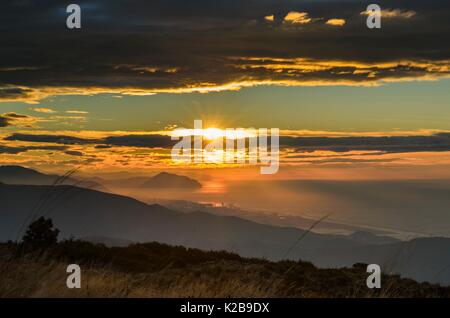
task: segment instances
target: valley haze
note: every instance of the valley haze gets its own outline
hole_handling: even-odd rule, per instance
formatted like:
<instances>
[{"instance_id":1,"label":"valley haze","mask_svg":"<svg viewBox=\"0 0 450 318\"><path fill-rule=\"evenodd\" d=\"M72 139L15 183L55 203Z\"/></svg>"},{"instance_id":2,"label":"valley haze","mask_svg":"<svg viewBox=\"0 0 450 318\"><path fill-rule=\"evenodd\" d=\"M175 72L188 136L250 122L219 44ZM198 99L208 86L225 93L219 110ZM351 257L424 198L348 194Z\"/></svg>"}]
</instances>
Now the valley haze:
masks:
<instances>
[{"instance_id":1,"label":"valley haze","mask_svg":"<svg viewBox=\"0 0 450 318\"><path fill-rule=\"evenodd\" d=\"M36 183L41 183L45 185L7 184L3 180L0 189L0 199L2 203L0 241L16 240L23 235L23 223L33 213L37 216L51 217L57 228L61 230L61 238L82 238L111 246L125 246L133 243L158 242L208 250L226 250L247 257L264 258L276 261L286 259L311 261L321 267L347 267L357 263L372 263L383 264L386 271L399 274L420 281L427 281L446 285L450 283L450 273L444 270L449 259L446 252L450 245L450 238L419 238L403 241L390 236L388 231L371 233L370 228L357 228L347 227L348 235L309 233L305 232L309 226L304 218L303 228L287 226L263 224L249 213L241 215L226 215L225 211L240 211L235 208L212 208L207 212L200 211L206 206L198 203L199 210L182 209L183 205L178 204L179 211L165 207L159 204L146 204L133 198L72 185L56 184L36 171L19 167L0 167L0 181L14 171L24 178L24 171L28 175L27 182L34 178ZM188 178L180 178L173 175L169 179L176 180L179 187L179 180L187 181L188 189L193 181ZM338 228L342 225L325 220L327 228ZM177 207L176 201L168 201L167 206ZM298 238L304 236L300 243L296 244ZM164 177L170 174L164 173Z\"/></svg>"}]
</instances>

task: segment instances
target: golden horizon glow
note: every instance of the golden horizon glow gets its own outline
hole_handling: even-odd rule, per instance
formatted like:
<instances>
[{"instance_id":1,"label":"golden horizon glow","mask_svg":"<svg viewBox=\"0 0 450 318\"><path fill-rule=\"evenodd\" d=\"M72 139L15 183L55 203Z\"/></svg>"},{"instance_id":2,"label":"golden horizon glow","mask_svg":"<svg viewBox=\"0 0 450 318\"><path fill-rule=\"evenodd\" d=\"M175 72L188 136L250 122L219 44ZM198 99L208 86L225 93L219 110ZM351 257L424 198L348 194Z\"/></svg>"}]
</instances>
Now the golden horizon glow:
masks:
<instances>
[{"instance_id":1,"label":"golden horizon glow","mask_svg":"<svg viewBox=\"0 0 450 318\"><path fill-rule=\"evenodd\" d=\"M231 154L237 158L244 158L246 162L251 156L245 151L233 151L227 152L223 149L212 149L202 150L202 154L205 159L203 163L190 165L174 163L171 156L171 147L143 147L116 145L108 145L104 147L97 147L97 141L109 136L150 135L160 134L170 137L175 135L179 137L201 135L207 143L223 138L234 139L246 138L257 135L258 130L248 129L223 129L218 118L214 122L202 129L182 129L159 131L50 131L40 130L37 135L42 134L72 136L92 140L92 143L68 144L63 144L56 142L41 142L10 140L3 140L0 144L6 151L2 154L2 164L13 164L47 170L57 167L62 171L78 166L87 171L134 169L138 170L159 169L183 169L230 168L243 169L241 163L219 163L223 157ZM294 168L313 171L317 174L318 169L343 169L350 166L355 169L381 169L382 167L407 169L428 169L441 167L441 172L447 169L450 165L450 152L424 152L392 153L381 151L359 150L351 150L344 152L322 149L306 151L297 151L291 147L282 146L280 150L280 162L282 169ZM292 130L280 130L280 136L301 137L326 137L330 138L364 136L369 137L392 136L429 136L440 133L449 133L449 130L442 130L422 129L413 131L363 132L347 132ZM10 130L2 130L0 137L6 138L14 132ZM8 153L8 149L23 148L31 148L17 153ZM21 133L37 134L32 130L20 130ZM191 155L187 155L185 160L192 161ZM426 176L424 171L417 177ZM61 148L51 148L57 146Z\"/></svg>"},{"instance_id":2,"label":"golden horizon glow","mask_svg":"<svg viewBox=\"0 0 450 318\"><path fill-rule=\"evenodd\" d=\"M225 136L225 132L221 129L215 128L205 128L207 129L203 129L202 134L203 137L209 140L214 140L219 138L223 138Z\"/></svg>"},{"instance_id":3,"label":"golden horizon glow","mask_svg":"<svg viewBox=\"0 0 450 318\"><path fill-rule=\"evenodd\" d=\"M244 57L229 56L227 58L237 70L244 70L261 69L268 73L262 78L245 79L241 80L237 79L226 82L202 82L191 85L172 86L164 88L148 87L102 87L90 86L70 87L66 86L52 87L41 86L37 87L31 87L20 85L13 85L8 88L20 90L27 93L15 96L0 96L0 103L7 102L20 102L38 105L40 101L53 96L91 96L101 94L112 94L120 97L127 96L150 96L161 93L172 94L185 94L198 93L203 94L228 91L238 91L242 89L260 86L281 86L300 87L323 86L339 86L372 87L390 83L418 81L432 81L449 78L450 67L448 59L435 61L418 59L414 60L408 59L402 59L386 62L367 63L358 61L338 60L334 59L322 60L301 57L291 58L281 58L264 56ZM338 76L320 79L304 77L304 74L319 72L333 72L333 68L348 67L348 75L361 75L356 79ZM424 71L412 74L404 74L397 76L392 71L405 66L412 68L420 68ZM380 77L375 76L381 71L392 74L392 76ZM277 76L283 73L289 74L290 78L282 78ZM339 19L331 19L335 25L342 23ZM239 63L233 64L236 60Z\"/></svg>"},{"instance_id":4,"label":"golden horizon glow","mask_svg":"<svg viewBox=\"0 0 450 318\"><path fill-rule=\"evenodd\" d=\"M174 137L203 136L202 137L208 140L216 140L220 138L235 139L240 139L252 137L256 136L256 131L253 129L234 129L230 128L226 129L222 129L214 127L209 127L202 129L183 129L185 128L176 129L171 132L171 136Z\"/></svg>"}]
</instances>

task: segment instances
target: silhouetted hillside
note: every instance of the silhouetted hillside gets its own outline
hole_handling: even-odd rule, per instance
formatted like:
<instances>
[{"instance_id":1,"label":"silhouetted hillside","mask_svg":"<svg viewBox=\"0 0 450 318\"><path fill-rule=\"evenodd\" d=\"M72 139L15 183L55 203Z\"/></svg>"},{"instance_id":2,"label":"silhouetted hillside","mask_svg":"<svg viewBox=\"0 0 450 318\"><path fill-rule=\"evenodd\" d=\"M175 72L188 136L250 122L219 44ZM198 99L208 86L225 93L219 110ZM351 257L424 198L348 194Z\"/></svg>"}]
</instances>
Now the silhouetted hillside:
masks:
<instances>
[{"instance_id":1,"label":"silhouetted hillside","mask_svg":"<svg viewBox=\"0 0 450 318\"><path fill-rule=\"evenodd\" d=\"M374 239L371 235L359 234L349 236L309 233L297 228L280 227L261 224L231 216L218 216L202 212L184 213L171 210L159 205L148 205L127 197L69 186L52 187L48 186L0 185L0 241L15 240L22 236L24 227L32 219L40 216L51 217L56 227L61 230L61 238L78 237L94 237L113 238L108 242L158 242L208 250L226 250L248 257L266 258L272 260L297 259L308 260L321 267L335 267L350 266L359 262L380 264L385 271L394 272L417 280L435 282L445 285L450 284L450 239L441 238L419 239L407 242L378 245L366 244ZM362 241L357 240L363 235Z\"/></svg>"},{"instance_id":2,"label":"silhouetted hillside","mask_svg":"<svg viewBox=\"0 0 450 318\"><path fill-rule=\"evenodd\" d=\"M42 254L36 251L31 254L17 253L17 245L0 245L0 268L2 272L0 283L0 297L72 297L76 296L89 297L450 297L450 289L426 283L419 283L393 275L382 275L380 290L369 290L366 285L367 274L365 265L359 264L350 268L330 269L318 269L310 263L289 261L275 262L259 259L243 258L235 254L221 251L209 252L155 243L139 244L126 247L108 248L104 246L78 241L64 241ZM79 264L82 269L82 288L78 290L66 289L65 265L73 263Z\"/></svg>"},{"instance_id":3,"label":"silhouetted hillside","mask_svg":"<svg viewBox=\"0 0 450 318\"><path fill-rule=\"evenodd\" d=\"M76 237L107 237L139 242L156 241L171 244L197 248L234 251L246 256L265 257L276 259L296 257L298 251L293 250L291 255L286 255L287 251L306 231L295 228L285 228L260 224L235 217L217 216L202 212L186 213L177 212L158 205L148 205L134 199L122 196L69 186L50 187L46 186L0 185L0 201L3 207L0 214L0 240L14 239L21 234L17 232L30 215L51 217L54 221L55 226L61 230L61 236L67 238L72 235ZM344 236L309 233L302 241L302 245L309 248L330 247L352 247L360 244Z\"/></svg>"},{"instance_id":4,"label":"silhouetted hillside","mask_svg":"<svg viewBox=\"0 0 450 318\"><path fill-rule=\"evenodd\" d=\"M439 283L446 286L450 285L450 238L420 238L409 241L394 244L378 245L370 245L362 247L346 248L330 248L302 251L302 259L313 261L317 266L336 267L352 266L352 264L359 262L380 264L386 272L393 273L400 273L405 277L410 277L420 282L425 281L435 283Z\"/></svg>"}]
</instances>

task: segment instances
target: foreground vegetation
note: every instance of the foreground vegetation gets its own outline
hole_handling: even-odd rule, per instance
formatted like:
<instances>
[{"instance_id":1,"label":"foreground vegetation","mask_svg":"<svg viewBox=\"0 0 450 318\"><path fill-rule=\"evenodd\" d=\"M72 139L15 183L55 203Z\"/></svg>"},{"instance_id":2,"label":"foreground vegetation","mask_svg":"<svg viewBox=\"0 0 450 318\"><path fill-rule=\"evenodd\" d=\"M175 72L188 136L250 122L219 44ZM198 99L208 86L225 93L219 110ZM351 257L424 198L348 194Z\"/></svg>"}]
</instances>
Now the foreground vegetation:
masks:
<instances>
[{"instance_id":1,"label":"foreground vegetation","mask_svg":"<svg viewBox=\"0 0 450 318\"><path fill-rule=\"evenodd\" d=\"M44 249L28 248L22 244L9 243L0 245L0 297L446 297L450 296L450 288L418 282L393 275L384 275L382 279L382 288L374 292L366 288L366 266L360 263L351 268L333 269L318 269L310 263L289 261L275 262L259 259L247 259L228 252L208 252L180 247L175 247L157 243L138 244L125 247L116 247L110 248L100 244L69 240L54 244ZM66 266L73 263L79 264L82 269L82 288L75 290L66 288Z\"/></svg>"}]
</instances>

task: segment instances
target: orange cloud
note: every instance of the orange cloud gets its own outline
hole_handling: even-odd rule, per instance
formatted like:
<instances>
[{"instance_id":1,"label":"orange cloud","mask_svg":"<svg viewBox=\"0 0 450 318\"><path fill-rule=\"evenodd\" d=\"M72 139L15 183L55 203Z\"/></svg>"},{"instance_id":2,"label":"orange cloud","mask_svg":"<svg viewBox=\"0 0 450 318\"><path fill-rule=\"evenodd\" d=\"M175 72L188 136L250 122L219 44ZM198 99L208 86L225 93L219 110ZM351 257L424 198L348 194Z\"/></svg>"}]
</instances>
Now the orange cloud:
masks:
<instances>
[{"instance_id":1,"label":"orange cloud","mask_svg":"<svg viewBox=\"0 0 450 318\"><path fill-rule=\"evenodd\" d=\"M41 113L48 113L46 114L56 113L56 111L49 108L32 108L33 111Z\"/></svg>"},{"instance_id":2,"label":"orange cloud","mask_svg":"<svg viewBox=\"0 0 450 318\"><path fill-rule=\"evenodd\" d=\"M8 90L15 93L0 96L0 102L23 102L35 105L38 101L51 96L111 94L118 96L130 95L135 96L147 96L162 93L172 93L176 94L189 93L204 93L228 91L235 91L245 88L266 85L289 86L333 86L337 85L356 86L377 86L386 83L422 80L427 81L450 77L450 60L433 61L404 59L385 62L376 62L370 63L348 60L329 60L300 57L294 58L263 57L228 57L225 62L229 76L223 81L219 79L215 81L203 81L192 83L185 81L175 82L166 87L135 87L131 86L121 87L98 87L94 86L84 87L40 87L8 86ZM86 114L76 110L68 110L69 114ZM185 80L185 74L181 72L175 74ZM239 74L233 78L233 74ZM42 108L34 108L42 111Z\"/></svg>"},{"instance_id":3,"label":"orange cloud","mask_svg":"<svg viewBox=\"0 0 450 318\"><path fill-rule=\"evenodd\" d=\"M11 112L8 113L0 114L0 128L5 127L11 126L26 127L32 127L34 123L38 121L38 118L31 116L19 114Z\"/></svg>"},{"instance_id":4,"label":"orange cloud","mask_svg":"<svg viewBox=\"0 0 450 318\"><path fill-rule=\"evenodd\" d=\"M413 17L417 14L415 11L411 10L390 9L389 9L386 9L381 11L381 16L384 18L401 18L408 19ZM372 11L364 11L360 13L363 15L369 16L373 14Z\"/></svg>"},{"instance_id":5,"label":"orange cloud","mask_svg":"<svg viewBox=\"0 0 450 318\"><path fill-rule=\"evenodd\" d=\"M312 20L309 16L307 12L300 12L292 11L288 13L284 19L284 23L285 22L293 24L307 24L311 22Z\"/></svg>"},{"instance_id":6,"label":"orange cloud","mask_svg":"<svg viewBox=\"0 0 450 318\"><path fill-rule=\"evenodd\" d=\"M90 113L86 111L74 110L69 110L65 112L68 114L72 114L85 115Z\"/></svg>"},{"instance_id":7,"label":"orange cloud","mask_svg":"<svg viewBox=\"0 0 450 318\"><path fill-rule=\"evenodd\" d=\"M333 18L334 19L330 19L326 21L327 26L328 25L337 26L341 26L345 25L346 21L345 19L341 19Z\"/></svg>"},{"instance_id":8,"label":"orange cloud","mask_svg":"<svg viewBox=\"0 0 450 318\"><path fill-rule=\"evenodd\" d=\"M269 16L265 16L264 19L269 22L273 22L274 20L274 15L267 15Z\"/></svg>"}]
</instances>

